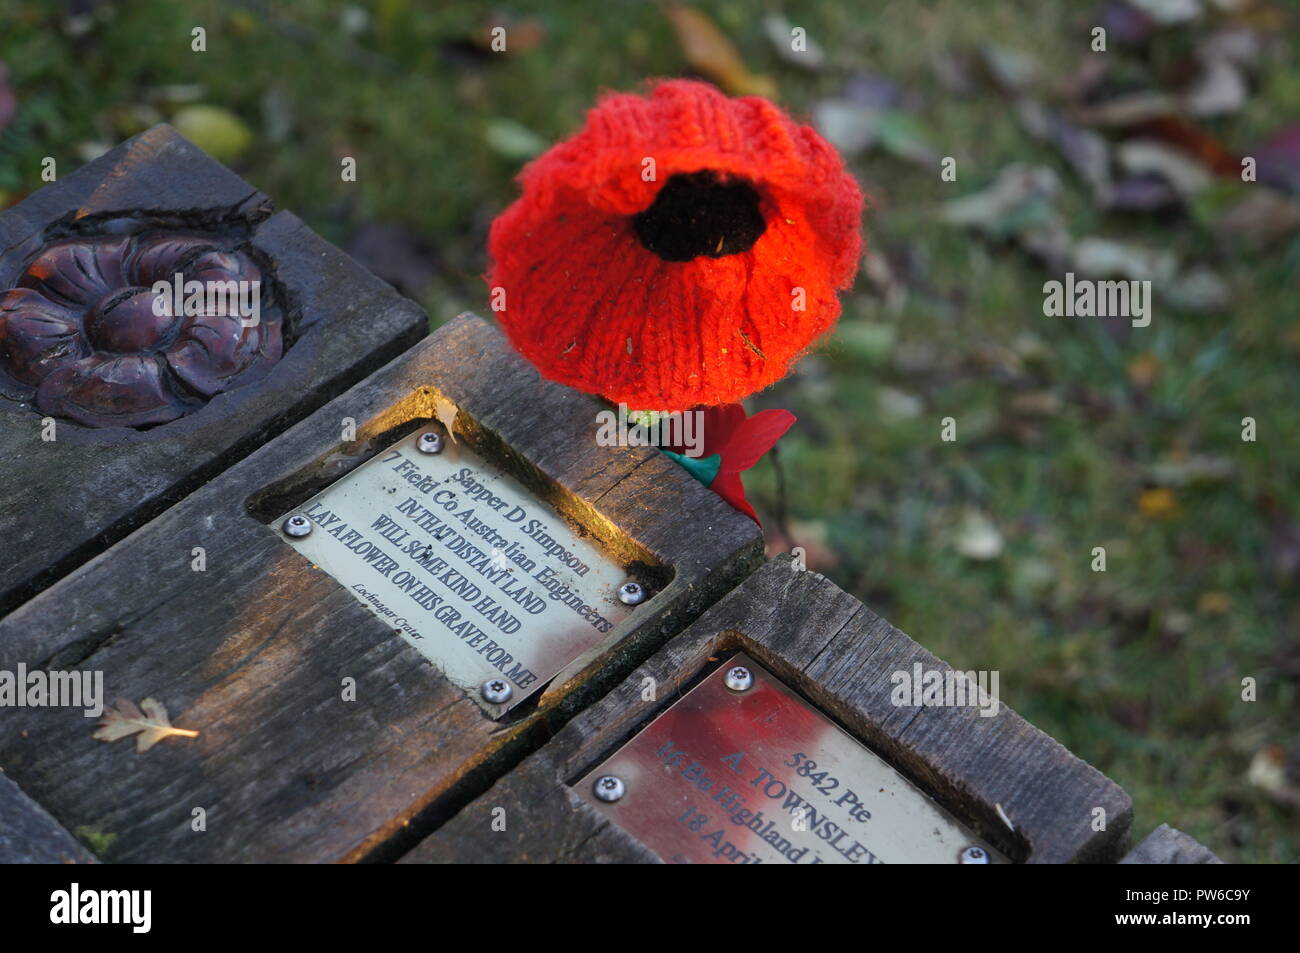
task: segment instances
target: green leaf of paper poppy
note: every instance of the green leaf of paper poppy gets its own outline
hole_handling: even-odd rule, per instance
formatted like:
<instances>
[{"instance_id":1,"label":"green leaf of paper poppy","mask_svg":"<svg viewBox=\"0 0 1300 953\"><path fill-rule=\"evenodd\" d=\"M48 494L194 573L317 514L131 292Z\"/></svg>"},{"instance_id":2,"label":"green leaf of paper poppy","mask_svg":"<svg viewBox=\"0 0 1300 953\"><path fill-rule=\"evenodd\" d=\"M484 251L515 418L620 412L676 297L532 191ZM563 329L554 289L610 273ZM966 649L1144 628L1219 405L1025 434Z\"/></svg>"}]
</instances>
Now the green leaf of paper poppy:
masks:
<instances>
[{"instance_id":1,"label":"green leaf of paper poppy","mask_svg":"<svg viewBox=\"0 0 1300 953\"><path fill-rule=\"evenodd\" d=\"M674 460L690 473L699 482L707 488L713 481L719 470L722 461L721 454L715 454L702 458L691 458L672 451L662 450L664 454Z\"/></svg>"}]
</instances>

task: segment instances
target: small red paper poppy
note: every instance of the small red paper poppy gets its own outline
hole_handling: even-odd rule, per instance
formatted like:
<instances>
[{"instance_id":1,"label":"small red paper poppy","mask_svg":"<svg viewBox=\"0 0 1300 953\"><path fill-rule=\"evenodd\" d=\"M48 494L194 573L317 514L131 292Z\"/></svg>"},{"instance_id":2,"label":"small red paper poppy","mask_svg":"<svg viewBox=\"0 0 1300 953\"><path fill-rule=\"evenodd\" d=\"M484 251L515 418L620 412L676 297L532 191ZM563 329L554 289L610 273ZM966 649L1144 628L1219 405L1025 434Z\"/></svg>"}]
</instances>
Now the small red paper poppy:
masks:
<instances>
[{"instance_id":1,"label":"small red paper poppy","mask_svg":"<svg viewBox=\"0 0 1300 953\"><path fill-rule=\"evenodd\" d=\"M686 447L678 445L672 448L668 454L700 481L737 509L761 525L756 513L746 496L741 473L753 467L797 420L788 410L772 409L764 410L750 417L739 403L704 408L702 423L703 446L699 458L685 458Z\"/></svg>"},{"instance_id":2,"label":"small red paper poppy","mask_svg":"<svg viewBox=\"0 0 1300 953\"><path fill-rule=\"evenodd\" d=\"M833 148L809 127L795 124L773 103L758 97L731 99L705 83L675 79L654 86L649 97L610 93L589 114L584 128L531 163L521 172L522 196L493 223L489 241L493 305L513 345L547 377L636 409L671 411L737 401L785 376L790 362L833 325L839 313L837 291L850 286L860 257L862 194Z\"/></svg>"}]
</instances>

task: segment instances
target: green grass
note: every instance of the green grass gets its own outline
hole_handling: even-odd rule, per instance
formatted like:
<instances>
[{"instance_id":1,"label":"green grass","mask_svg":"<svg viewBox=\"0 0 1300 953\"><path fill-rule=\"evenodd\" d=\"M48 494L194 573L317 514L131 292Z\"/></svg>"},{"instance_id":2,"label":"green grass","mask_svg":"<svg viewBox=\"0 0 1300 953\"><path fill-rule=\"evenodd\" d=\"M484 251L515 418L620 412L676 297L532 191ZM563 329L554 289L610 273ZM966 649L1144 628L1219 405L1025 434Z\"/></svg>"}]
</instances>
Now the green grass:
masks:
<instances>
[{"instance_id":1,"label":"green grass","mask_svg":"<svg viewBox=\"0 0 1300 953\"><path fill-rule=\"evenodd\" d=\"M1246 781L1251 757L1266 744L1295 745L1300 734L1296 686L1300 623L1295 580L1275 574L1271 552L1279 525L1299 521L1300 333L1295 303L1300 242L1255 251L1218 245L1202 219L1121 221L1103 214L1052 148L1026 138L1006 101L982 85L965 98L945 93L936 81L931 58L988 41L1034 53L1052 81L1061 79L1086 52L1090 5L1056 1L991 4L937 1L887 4L783 3L781 10L829 51L831 66L813 74L780 63L747 3L703 4L756 71L775 78L785 106L802 114L856 71L886 75L925 98L919 116L939 153L958 158L958 182L875 151L851 164L874 200L868 224L870 246L912 263L908 297L889 310L864 277L846 300L839 332L759 404L793 408L801 420L781 448L796 543L823 538L835 562L815 565L957 667L1000 670L1003 700L1124 786L1136 800L1138 837L1163 821L1188 831L1231 861L1298 861L1297 816ZM79 163L79 143L111 143L135 130L132 109L165 84L201 84L201 101L230 109L255 131L254 145L232 166L331 240L342 243L364 222L401 223L432 245L439 268L422 301L437 324L466 307L485 312L484 249L488 223L514 196L518 163L491 148L484 132L491 120L512 119L549 142L574 130L598 91L688 71L665 17L650 3L510 3L510 14L543 22L546 40L532 52L465 63L445 50L487 23L478 5L378 0L367 31L349 39L339 27L339 5L315 0L276 3L132 2L72 40L40 3L17 0L0 19L0 53L23 102L19 119L0 142L0 187L13 199L39 186L39 160L53 154L64 172ZM1014 161L1052 165L1065 183L1060 208L1072 233L1129 240L1211 265L1233 290L1224 313L1191 314L1160 306L1152 327L1115 340L1094 321L1042 316L1043 271L1027 257L936 221L941 202L980 189ZM1249 107L1206 127L1237 151L1300 113L1295 24L1277 34L1290 47L1260 73ZM1137 504L1152 465L1177 454L1219 457L1235 466L1231 478L1176 490L1177 510L1166 518L1145 517ZM977 564L955 552L951 537L971 507L989 515L1006 542L999 558ZM750 497L771 514L777 501L774 469L764 463L749 476ZM1133 386L1126 368L1140 353L1154 356L1160 370L1148 391ZM292 123L283 141L272 141L264 121L277 101ZM901 392L917 401L915 416L879 411ZM1175 58L1186 42L1173 35L1157 49L1157 62ZM358 182L340 182L341 157L358 159ZM190 29L207 28L208 52L190 52ZM1241 442L1241 417L1258 419L1259 441ZM1259 701L1241 702L1240 681L1258 679ZM1107 572L1090 571L1093 546L1107 548ZM938 439L944 416L957 419L957 442ZM1035 415L1024 401L1051 402Z\"/></svg>"}]
</instances>

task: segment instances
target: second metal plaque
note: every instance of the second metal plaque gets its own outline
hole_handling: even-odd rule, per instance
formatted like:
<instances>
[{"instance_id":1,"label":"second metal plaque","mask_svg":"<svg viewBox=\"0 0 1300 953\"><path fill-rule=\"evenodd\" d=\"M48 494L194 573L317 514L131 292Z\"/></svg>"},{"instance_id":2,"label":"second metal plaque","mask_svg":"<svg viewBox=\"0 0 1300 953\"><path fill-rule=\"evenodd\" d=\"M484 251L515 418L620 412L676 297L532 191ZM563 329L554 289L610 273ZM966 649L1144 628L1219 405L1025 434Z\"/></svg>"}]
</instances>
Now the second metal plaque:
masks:
<instances>
[{"instance_id":1,"label":"second metal plaque","mask_svg":"<svg viewBox=\"0 0 1300 953\"><path fill-rule=\"evenodd\" d=\"M402 635L496 718L523 701L582 653L598 644L631 609L617 597L624 569L576 534L550 506L534 497L521 484L432 428L407 436L290 513L278 527L284 538Z\"/></svg>"},{"instance_id":2,"label":"second metal plaque","mask_svg":"<svg viewBox=\"0 0 1300 953\"><path fill-rule=\"evenodd\" d=\"M745 656L738 655L671 706L580 783L577 793L666 862L740 864L773 863L1005 863L1007 859L973 834L912 783Z\"/></svg>"}]
</instances>

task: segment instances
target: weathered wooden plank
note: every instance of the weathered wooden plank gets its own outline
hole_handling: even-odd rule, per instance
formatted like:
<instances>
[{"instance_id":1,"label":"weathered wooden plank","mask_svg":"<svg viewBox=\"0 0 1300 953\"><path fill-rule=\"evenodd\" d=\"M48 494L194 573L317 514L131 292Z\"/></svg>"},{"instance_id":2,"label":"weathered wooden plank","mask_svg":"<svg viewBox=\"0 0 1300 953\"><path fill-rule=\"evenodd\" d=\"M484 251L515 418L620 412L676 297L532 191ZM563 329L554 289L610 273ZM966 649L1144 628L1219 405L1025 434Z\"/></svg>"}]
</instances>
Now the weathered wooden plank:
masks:
<instances>
[{"instance_id":1,"label":"weathered wooden plank","mask_svg":"<svg viewBox=\"0 0 1300 953\"><path fill-rule=\"evenodd\" d=\"M1123 864L1223 864L1222 860L1210 850L1188 835L1166 824L1161 824L1119 861Z\"/></svg>"},{"instance_id":2,"label":"weathered wooden plank","mask_svg":"<svg viewBox=\"0 0 1300 953\"><path fill-rule=\"evenodd\" d=\"M0 773L0 864L37 863L94 863L95 859L74 837L65 830L43 809L23 793L14 782Z\"/></svg>"},{"instance_id":3,"label":"weathered wooden plank","mask_svg":"<svg viewBox=\"0 0 1300 953\"><path fill-rule=\"evenodd\" d=\"M631 862L657 859L651 851L611 826L571 786L679 697L681 692L737 651L749 654L918 784L973 829L1013 859L1034 863L1115 860L1121 854L1132 819L1132 802L1120 788L1002 704L994 717L981 717L974 707L895 707L890 700L892 674L920 662L929 670L948 671L949 667L817 573L794 571L788 556L767 564L645 663L601 701L577 716L552 740L405 856L401 862L522 862L584 860ZM648 677L658 685L654 700L647 700L642 689ZM1094 830L1098 807L1105 812L1105 830Z\"/></svg>"},{"instance_id":4,"label":"weathered wooden plank","mask_svg":"<svg viewBox=\"0 0 1300 953\"><path fill-rule=\"evenodd\" d=\"M114 838L104 858L116 861L341 861L388 857L403 851L618 680L711 601L738 583L763 558L758 528L652 449L598 447L593 438L599 402L543 380L486 323L467 315L450 324L0 622L0 666L79 667L103 671L109 697L156 698L166 705L176 725L200 731L196 739L168 739L141 755L126 742L95 742L84 717L52 709L15 709L0 720L0 764L67 827L88 826ZM333 579L307 562L268 524L376 453L398 434L432 418L439 396L458 405L457 437L504 465L624 563L641 561L664 585L582 661L555 678L542 695L497 723ZM191 549L206 548L206 572L191 572ZM356 440L340 441L343 418L356 420ZM356 679L356 701L342 700L344 678ZM206 812L206 832L191 829L195 807Z\"/></svg>"},{"instance_id":5,"label":"weathered wooden plank","mask_svg":"<svg viewBox=\"0 0 1300 953\"><path fill-rule=\"evenodd\" d=\"M92 235L124 225L218 235L240 241L271 264L286 314L288 351L264 379L218 395L192 414L148 430L119 427L92 429L59 419L53 441L43 439L43 416L13 382L1 387L11 399L0 400L0 495L6 500L0 519L0 613L6 611L78 566L427 334L427 320L421 310L315 235L290 213L275 213L269 199L184 140L168 126L143 133L0 215L0 292L12 287L33 257L51 240Z\"/></svg>"}]
</instances>

